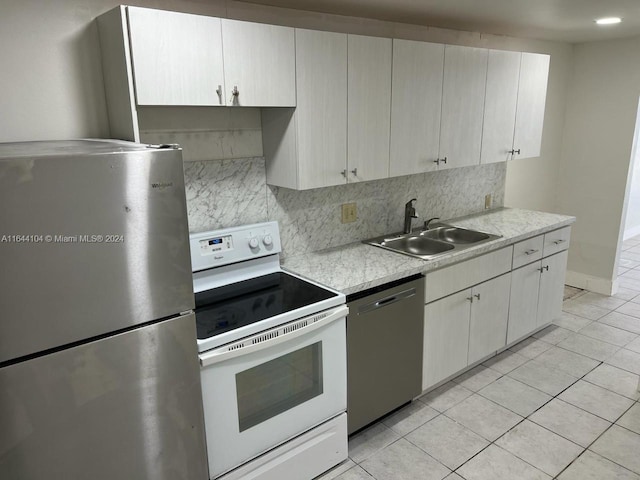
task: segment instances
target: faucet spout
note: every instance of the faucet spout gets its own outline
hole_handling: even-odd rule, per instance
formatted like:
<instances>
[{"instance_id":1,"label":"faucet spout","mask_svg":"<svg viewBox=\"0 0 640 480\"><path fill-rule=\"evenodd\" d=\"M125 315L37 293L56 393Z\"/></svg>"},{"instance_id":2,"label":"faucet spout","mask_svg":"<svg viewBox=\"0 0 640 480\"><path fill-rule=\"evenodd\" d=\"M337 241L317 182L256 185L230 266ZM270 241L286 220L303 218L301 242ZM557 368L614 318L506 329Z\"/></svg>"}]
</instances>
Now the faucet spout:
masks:
<instances>
[{"instance_id":1,"label":"faucet spout","mask_svg":"<svg viewBox=\"0 0 640 480\"><path fill-rule=\"evenodd\" d=\"M418 200L415 198L409 201L405 204L404 225L403 233L407 234L411 232L412 222L412 218L418 218L415 209L412 204Z\"/></svg>"}]
</instances>

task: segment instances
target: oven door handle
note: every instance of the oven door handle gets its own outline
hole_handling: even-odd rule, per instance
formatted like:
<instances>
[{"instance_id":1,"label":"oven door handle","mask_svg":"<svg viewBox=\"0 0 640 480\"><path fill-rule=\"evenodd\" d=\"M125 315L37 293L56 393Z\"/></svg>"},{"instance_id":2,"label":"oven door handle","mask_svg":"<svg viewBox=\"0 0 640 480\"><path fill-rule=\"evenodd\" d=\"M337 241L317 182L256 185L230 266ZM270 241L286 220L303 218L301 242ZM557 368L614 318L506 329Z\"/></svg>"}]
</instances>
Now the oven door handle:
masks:
<instances>
[{"instance_id":1,"label":"oven door handle","mask_svg":"<svg viewBox=\"0 0 640 480\"><path fill-rule=\"evenodd\" d=\"M199 355L200 365L204 367L240 356L248 354L278 345L303 335L307 334L346 316L349 311L347 306L343 305L330 312L325 312L307 317L251 336L244 339L212 350ZM313 321L314 318L318 318L317 320Z\"/></svg>"}]
</instances>

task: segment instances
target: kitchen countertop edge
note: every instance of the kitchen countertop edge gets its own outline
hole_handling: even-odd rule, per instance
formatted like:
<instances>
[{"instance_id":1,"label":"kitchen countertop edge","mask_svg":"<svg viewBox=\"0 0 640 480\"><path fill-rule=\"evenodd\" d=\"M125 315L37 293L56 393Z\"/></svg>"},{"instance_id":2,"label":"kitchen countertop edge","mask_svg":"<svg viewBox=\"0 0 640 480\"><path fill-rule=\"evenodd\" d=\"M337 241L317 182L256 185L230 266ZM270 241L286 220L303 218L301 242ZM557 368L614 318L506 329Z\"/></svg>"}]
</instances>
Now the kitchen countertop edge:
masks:
<instances>
[{"instance_id":1,"label":"kitchen countertop edge","mask_svg":"<svg viewBox=\"0 0 640 480\"><path fill-rule=\"evenodd\" d=\"M460 251L446 254L431 260L423 260L358 242L315 252L310 252L285 258L282 267L288 271L348 295L414 275L431 271L503 248L529 238L573 224L577 219L571 216L519 209L501 208L446 221L447 224L500 235L500 238Z\"/></svg>"}]
</instances>

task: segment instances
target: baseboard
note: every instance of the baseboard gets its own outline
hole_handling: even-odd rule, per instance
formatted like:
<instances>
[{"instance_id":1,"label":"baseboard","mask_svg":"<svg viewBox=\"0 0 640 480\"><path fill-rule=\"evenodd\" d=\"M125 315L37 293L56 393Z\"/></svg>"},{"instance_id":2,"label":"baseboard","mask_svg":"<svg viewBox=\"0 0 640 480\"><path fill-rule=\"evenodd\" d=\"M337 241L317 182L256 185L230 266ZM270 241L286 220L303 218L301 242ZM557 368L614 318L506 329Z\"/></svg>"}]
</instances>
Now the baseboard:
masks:
<instances>
[{"instance_id":1,"label":"baseboard","mask_svg":"<svg viewBox=\"0 0 640 480\"><path fill-rule=\"evenodd\" d=\"M608 296L613 295L618 292L618 281L592 276L577 272L567 270L566 274L565 283L570 286L587 290L593 292Z\"/></svg>"},{"instance_id":2,"label":"baseboard","mask_svg":"<svg viewBox=\"0 0 640 480\"><path fill-rule=\"evenodd\" d=\"M623 235L623 241L636 236L640 235L640 225L633 227L625 231Z\"/></svg>"}]
</instances>

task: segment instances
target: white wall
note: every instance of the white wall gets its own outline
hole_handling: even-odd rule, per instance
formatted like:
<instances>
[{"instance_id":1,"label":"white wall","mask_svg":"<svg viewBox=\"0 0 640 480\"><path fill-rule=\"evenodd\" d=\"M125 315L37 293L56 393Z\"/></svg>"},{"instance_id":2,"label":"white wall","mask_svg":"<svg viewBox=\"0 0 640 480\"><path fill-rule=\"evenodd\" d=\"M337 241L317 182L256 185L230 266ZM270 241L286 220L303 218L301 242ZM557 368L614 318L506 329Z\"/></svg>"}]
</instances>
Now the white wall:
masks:
<instances>
[{"instance_id":1,"label":"white wall","mask_svg":"<svg viewBox=\"0 0 640 480\"><path fill-rule=\"evenodd\" d=\"M625 218L623 240L640 235L640 104L636 121L634 144L628 182L628 189L626 209L626 214Z\"/></svg>"},{"instance_id":2,"label":"white wall","mask_svg":"<svg viewBox=\"0 0 640 480\"><path fill-rule=\"evenodd\" d=\"M559 190L559 211L578 217L573 229L566 283L602 293L610 293L615 290L616 262L623 221L625 193L629 171L640 85L640 37L630 39L582 44L574 46L574 67L571 84L568 92L566 118L562 151Z\"/></svg>"}]
</instances>

